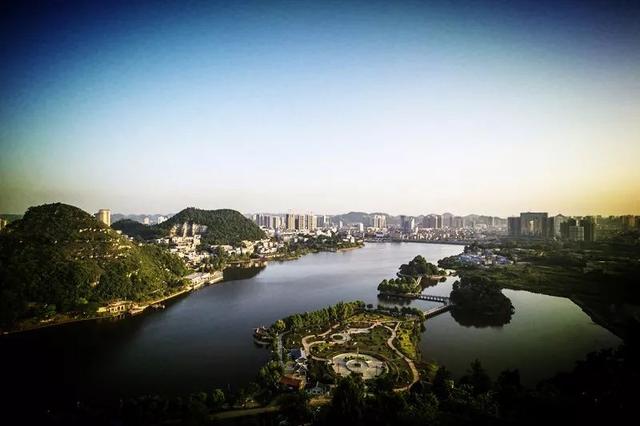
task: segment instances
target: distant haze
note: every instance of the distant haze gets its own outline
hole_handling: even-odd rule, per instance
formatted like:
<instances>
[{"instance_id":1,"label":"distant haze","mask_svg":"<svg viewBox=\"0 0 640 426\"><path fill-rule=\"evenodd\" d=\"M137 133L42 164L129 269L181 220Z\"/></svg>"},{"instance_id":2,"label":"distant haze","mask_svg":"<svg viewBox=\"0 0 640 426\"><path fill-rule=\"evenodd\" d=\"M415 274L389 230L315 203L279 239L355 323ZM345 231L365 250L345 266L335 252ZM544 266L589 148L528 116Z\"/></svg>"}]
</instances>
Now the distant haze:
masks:
<instances>
[{"instance_id":1,"label":"distant haze","mask_svg":"<svg viewBox=\"0 0 640 426\"><path fill-rule=\"evenodd\" d=\"M640 6L633 2L491 2L470 6L455 2L227 2L138 2L133 6L115 1L95 5L89 2L32 6L21 2L3 7L0 27L0 212L20 213L32 205L60 201L94 212L101 207L124 213L176 212L189 205L207 209L230 208L242 211L294 211L333 214L351 211L384 211L392 214L471 213L505 216L528 210L572 214L640 214Z\"/></svg>"}]
</instances>

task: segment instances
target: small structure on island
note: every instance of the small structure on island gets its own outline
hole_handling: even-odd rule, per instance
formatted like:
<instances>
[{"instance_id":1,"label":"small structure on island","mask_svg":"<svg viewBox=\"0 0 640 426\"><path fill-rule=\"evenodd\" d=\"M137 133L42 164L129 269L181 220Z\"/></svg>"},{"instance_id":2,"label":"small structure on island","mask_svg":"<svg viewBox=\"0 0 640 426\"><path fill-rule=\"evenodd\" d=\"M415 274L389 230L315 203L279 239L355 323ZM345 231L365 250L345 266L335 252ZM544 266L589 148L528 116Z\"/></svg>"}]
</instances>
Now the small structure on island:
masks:
<instances>
[{"instance_id":1,"label":"small structure on island","mask_svg":"<svg viewBox=\"0 0 640 426\"><path fill-rule=\"evenodd\" d=\"M280 384L287 390L302 390L306 385L306 377L299 375L287 374L282 376L280 380Z\"/></svg>"},{"instance_id":2,"label":"small structure on island","mask_svg":"<svg viewBox=\"0 0 640 426\"><path fill-rule=\"evenodd\" d=\"M307 360L307 359L305 351L303 348L294 348L290 350L290 353L291 359L299 363L308 361Z\"/></svg>"}]
</instances>

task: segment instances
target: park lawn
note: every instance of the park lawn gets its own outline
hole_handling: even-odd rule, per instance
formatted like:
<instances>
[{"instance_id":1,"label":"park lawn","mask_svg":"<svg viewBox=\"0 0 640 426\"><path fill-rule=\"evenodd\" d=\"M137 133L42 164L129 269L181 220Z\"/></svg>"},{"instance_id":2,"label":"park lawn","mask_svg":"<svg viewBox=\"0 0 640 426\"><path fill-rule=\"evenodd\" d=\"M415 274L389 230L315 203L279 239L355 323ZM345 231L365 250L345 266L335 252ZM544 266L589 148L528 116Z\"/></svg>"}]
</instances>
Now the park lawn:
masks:
<instances>
[{"instance_id":1,"label":"park lawn","mask_svg":"<svg viewBox=\"0 0 640 426\"><path fill-rule=\"evenodd\" d=\"M384 321L382 322L391 321L396 321L396 318L382 313L366 311L356 314L349 318L349 322L366 322L370 323L378 321Z\"/></svg>"},{"instance_id":2,"label":"park lawn","mask_svg":"<svg viewBox=\"0 0 640 426\"><path fill-rule=\"evenodd\" d=\"M400 352L401 352L406 356L414 360L418 359L418 354L416 342L415 331L415 323L407 321L401 324L397 331L396 338L394 343Z\"/></svg>"}]
</instances>

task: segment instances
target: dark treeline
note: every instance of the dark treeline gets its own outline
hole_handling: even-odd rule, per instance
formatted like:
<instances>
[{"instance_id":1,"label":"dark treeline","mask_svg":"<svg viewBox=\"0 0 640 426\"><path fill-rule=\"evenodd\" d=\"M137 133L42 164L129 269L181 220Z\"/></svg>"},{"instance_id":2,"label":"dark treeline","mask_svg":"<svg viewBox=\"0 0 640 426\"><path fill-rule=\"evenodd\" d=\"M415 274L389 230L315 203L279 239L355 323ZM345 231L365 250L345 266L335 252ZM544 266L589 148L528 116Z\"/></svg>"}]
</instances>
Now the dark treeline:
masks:
<instances>
[{"instance_id":1,"label":"dark treeline","mask_svg":"<svg viewBox=\"0 0 640 426\"><path fill-rule=\"evenodd\" d=\"M42 425L78 425L82 424L105 425L158 425L162 424L195 425L227 424L268 425L290 424L375 426L452 425L516 425L565 424L594 425L625 423L635 415L637 383L640 379L640 358L637 347L624 345L615 350L609 349L591 353L570 372L558 374L552 378L541 382L534 388L526 388L521 384L519 370L505 370L493 381L478 360L474 361L464 375L456 380L444 366L421 371L422 380L413 385L408 392L393 392L393 384L386 375L365 383L356 375L338 379L328 404L312 407L309 395L303 392L291 392L277 395L274 403L280 407L280 412L238 419L239 423L224 423L212 421L211 414L221 410L241 408L252 394L265 395L264 389L275 389L281 369L277 362L270 362L262 369L255 382L233 392L225 392L219 389L170 398L156 395L147 395L123 400L107 408L78 403L65 409L42 412L24 409L20 417L25 421L35 418ZM2 412L0 418L9 419L7 410Z\"/></svg>"},{"instance_id":2,"label":"dark treeline","mask_svg":"<svg viewBox=\"0 0 640 426\"><path fill-rule=\"evenodd\" d=\"M337 322L342 321L350 317L360 310L365 309L365 303L361 301L355 301L351 302L340 302L335 305L315 311L298 314L294 314L276 322L271 327L274 332L281 332L285 330L289 330L296 331L307 328L326 328L331 324Z\"/></svg>"}]
</instances>

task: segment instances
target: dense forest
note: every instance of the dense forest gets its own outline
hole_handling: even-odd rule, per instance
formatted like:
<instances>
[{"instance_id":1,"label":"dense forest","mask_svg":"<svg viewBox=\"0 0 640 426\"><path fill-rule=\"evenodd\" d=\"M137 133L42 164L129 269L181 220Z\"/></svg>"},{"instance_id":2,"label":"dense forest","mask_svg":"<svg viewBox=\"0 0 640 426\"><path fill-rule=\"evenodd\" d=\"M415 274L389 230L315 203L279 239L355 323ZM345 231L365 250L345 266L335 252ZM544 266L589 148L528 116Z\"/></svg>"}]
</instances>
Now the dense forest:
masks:
<instances>
[{"instance_id":1,"label":"dense forest","mask_svg":"<svg viewBox=\"0 0 640 426\"><path fill-rule=\"evenodd\" d=\"M138 240L146 241L163 237L167 233L163 230L155 226L146 225L131 219L122 219L112 224L111 227L116 230L120 231L124 234L132 237Z\"/></svg>"},{"instance_id":2,"label":"dense forest","mask_svg":"<svg viewBox=\"0 0 640 426\"><path fill-rule=\"evenodd\" d=\"M431 263L427 262L425 258L421 255L417 255L407 264L403 264L400 266L398 275L406 275L415 277L427 275L438 275L444 272L440 271L437 266Z\"/></svg>"},{"instance_id":3,"label":"dense forest","mask_svg":"<svg viewBox=\"0 0 640 426\"><path fill-rule=\"evenodd\" d=\"M45 317L71 311L93 313L99 304L119 299L139 301L152 296L159 296L170 290L172 285L179 285L186 270L181 260L156 246L135 244L108 227L89 214L73 206L57 203L29 208L23 218L12 223L0 233L0 325L6 326L22 318L31 317Z\"/></svg>"},{"instance_id":4,"label":"dense forest","mask_svg":"<svg viewBox=\"0 0 640 426\"><path fill-rule=\"evenodd\" d=\"M452 317L459 323L466 326L474 326L478 327L489 326L500 326L509 323L513 314L514 310L513 306L509 298L502 294L500 287L495 283L483 276L471 275L461 277L460 281L456 281L453 285L453 289L450 294L450 299L453 305L451 309Z\"/></svg>"}]
</instances>

